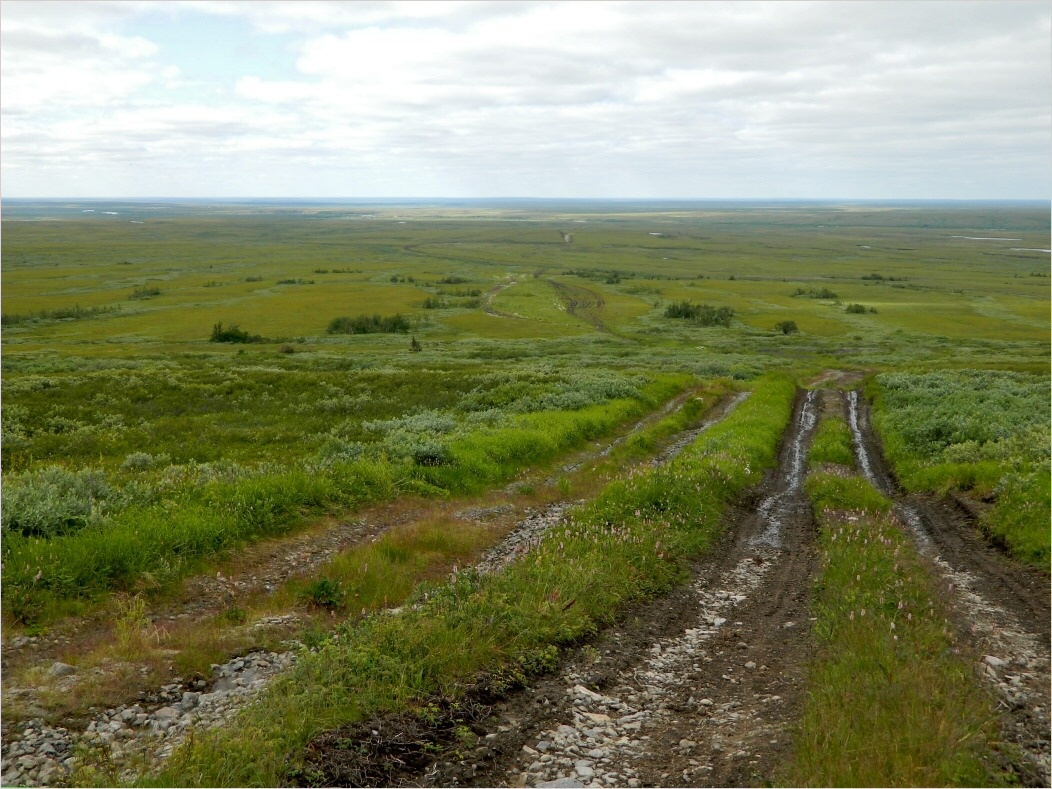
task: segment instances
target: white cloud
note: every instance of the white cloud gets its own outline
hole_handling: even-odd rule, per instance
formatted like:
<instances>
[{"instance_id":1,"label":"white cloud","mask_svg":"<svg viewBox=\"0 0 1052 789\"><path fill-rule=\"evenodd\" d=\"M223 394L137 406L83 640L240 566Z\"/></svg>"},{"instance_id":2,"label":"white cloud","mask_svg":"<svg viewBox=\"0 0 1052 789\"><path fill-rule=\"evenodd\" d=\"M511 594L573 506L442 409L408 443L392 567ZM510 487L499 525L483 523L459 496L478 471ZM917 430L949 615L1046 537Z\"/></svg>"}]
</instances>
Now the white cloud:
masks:
<instances>
[{"instance_id":1,"label":"white cloud","mask_svg":"<svg viewBox=\"0 0 1052 789\"><path fill-rule=\"evenodd\" d=\"M101 172L118 171L126 161L150 162L155 181L143 185L144 193L164 194L167 183L184 183L188 162L173 158L204 149L212 157L201 188L230 194L261 178L292 193L373 194L638 194L646 196L844 195L890 197L907 182L928 191L898 197L978 196L984 182L1002 197L1048 196L1052 18L1046 5L1031 3L605 3L30 3L8 0L3 5L3 167L21 192L31 190L27 162L42 169L36 183L59 183L79 156ZM294 69L275 76L271 64L243 55L207 84L186 78L189 54L160 48L136 22L152 15L176 26L208 16L239 32L224 57L267 47L245 45L256 35L293 52ZM51 160L40 151L40 140L66 156ZM892 171L912 169L929 175L925 182Z\"/></svg>"}]
</instances>

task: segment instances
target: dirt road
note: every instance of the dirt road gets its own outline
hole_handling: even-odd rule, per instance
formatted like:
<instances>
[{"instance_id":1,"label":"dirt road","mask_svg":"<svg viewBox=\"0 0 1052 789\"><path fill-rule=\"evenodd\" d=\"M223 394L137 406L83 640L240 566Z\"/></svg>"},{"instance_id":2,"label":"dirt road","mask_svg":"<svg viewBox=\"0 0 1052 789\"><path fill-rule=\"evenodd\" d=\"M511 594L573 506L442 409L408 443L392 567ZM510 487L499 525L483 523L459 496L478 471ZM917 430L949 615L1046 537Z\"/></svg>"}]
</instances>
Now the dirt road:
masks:
<instances>
[{"instance_id":1,"label":"dirt road","mask_svg":"<svg viewBox=\"0 0 1052 789\"><path fill-rule=\"evenodd\" d=\"M817 394L800 392L778 465L752 501L728 516L735 524L709 558L696 566L693 583L667 598L641 605L578 654L561 672L503 700L490 712L481 746L469 760L432 764L425 774L394 776L409 785L521 786L526 785L708 786L755 785L775 773L790 751L786 728L799 714L805 667L811 650L808 618L810 585L815 563L814 526L802 488L807 448L817 415Z\"/></svg>"}]
</instances>

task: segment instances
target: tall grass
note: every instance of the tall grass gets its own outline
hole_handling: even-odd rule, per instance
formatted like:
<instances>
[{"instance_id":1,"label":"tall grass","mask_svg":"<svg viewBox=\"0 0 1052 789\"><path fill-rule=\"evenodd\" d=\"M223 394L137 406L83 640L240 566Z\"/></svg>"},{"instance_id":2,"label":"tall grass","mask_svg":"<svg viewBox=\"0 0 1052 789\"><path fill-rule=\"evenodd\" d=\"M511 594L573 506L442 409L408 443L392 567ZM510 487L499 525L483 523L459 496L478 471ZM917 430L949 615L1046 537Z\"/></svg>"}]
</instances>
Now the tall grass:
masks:
<instances>
[{"instance_id":1,"label":"tall grass","mask_svg":"<svg viewBox=\"0 0 1052 789\"><path fill-rule=\"evenodd\" d=\"M981 786L1002 782L987 759L995 738L993 702L979 687L971 663L958 654L958 645L934 577L889 511L891 503L861 478L811 474L805 486L819 515L820 576L816 579L814 610L819 652L809 671L809 692L792 762L782 777L789 786Z\"/></svg>"},{"instance_id":2,"label":"tall grass","mask_svg":"<svg viewBox=\"0 0 1052 789\"><path fill-rule=\"evenodd\" d=\"M687 560L709 545L719 531L724 504L761 479L763 472L775 462L779 439L789 421L795 386L786 376L760 380L751 398L668 466L633 474L608 486L599 496L553 530L502 573L482 577L460 572L445 584L421 586L415 598L417 605L396 616L378 615L344 627L315 653L303 653L293 672L274 683L264 700L245 711L229 729L203 734L175 754L164 771L153 780L163 785L279 785L295 772L301 750L315 734L387 710L403 710L436 693L456 698L482 678L494 690L522 680L529 672L551 664L554 649L586 636L614 617L623 604L665 592L686 575Z\"/></svg>"}]
</instances>

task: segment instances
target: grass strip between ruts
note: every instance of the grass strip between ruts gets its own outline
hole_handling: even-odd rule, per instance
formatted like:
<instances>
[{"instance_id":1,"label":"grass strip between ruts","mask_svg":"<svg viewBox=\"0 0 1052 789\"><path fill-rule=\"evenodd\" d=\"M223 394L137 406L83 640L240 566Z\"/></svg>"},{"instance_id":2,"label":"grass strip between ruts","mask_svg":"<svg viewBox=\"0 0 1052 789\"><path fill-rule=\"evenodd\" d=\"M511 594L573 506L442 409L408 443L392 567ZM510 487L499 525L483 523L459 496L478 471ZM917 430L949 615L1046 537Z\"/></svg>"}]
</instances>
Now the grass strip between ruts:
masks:
<instances>
[{"instance_id":1,"label":"grass strip between ruts","mask_svg":"<svg viewBox=\"0 0 1052 789\"><path fill-rule=\"evenodd\" d=\"M813 472L805 484L818 516L820 563L814 605L819 652L811 668L805 713L797 735L794 759L781 778L787 786L978 786L1004 783L1005 777L991 760L996 728L992 701L979 686L971 663L961 655L937 582L896 519L890 515L890 502L862 478ZM832 428L826 433L843 435L850 451L850 433Z\"/></svg>"}]
</instances>

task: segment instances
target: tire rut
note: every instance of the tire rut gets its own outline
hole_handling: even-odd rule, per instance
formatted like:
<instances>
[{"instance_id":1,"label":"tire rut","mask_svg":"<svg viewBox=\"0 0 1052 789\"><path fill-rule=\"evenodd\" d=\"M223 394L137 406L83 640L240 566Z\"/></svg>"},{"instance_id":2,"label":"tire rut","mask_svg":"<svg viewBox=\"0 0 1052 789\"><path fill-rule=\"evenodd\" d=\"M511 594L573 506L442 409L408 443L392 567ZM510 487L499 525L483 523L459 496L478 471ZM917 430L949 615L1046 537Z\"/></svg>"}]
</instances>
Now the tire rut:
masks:
<instances>
[{"instance_id":1,"label":"tire rut","mask_svg":"<svg viewBox=\"0 0 1052 789\"><path fill-rule=\"evenodd\" d=\"M983 658L976 669L998 697L998 709L1002 714L1002 737L1018 746L1024 758L1015 766L1026 785L1050 786L1050 772L1050 585L1048 576L1033 568L1023 566L983 539L973 515L964 509L926 495L907 495L901 491L883 455L870 419L870 407L855 390L849 393L849 419L859 466L869 481L894 501L894 512L913 535L920 552L930 560L952 605L957 627Z\"/></svg>"},{"instance_id":2,"label":"tire rut","mask_svg":"<svg viewBox=\"0 0 1052 789\"><path fill-rule=\"evenodd\" d=\"M772 779L792 748L786 730L799 716L812 641L809 624L810 586L816 562L815 529L809 503L801 488L807 446L816 420L817 395L800 392L776 469L751 500L728 513L729 528L707 557L695 564L693 582L666 598L638 605L569 660L559 675L540 680L496 705L477 753L463 762L435 764L427 773L402 780L403 785L538 786L717 786L752 785Z\"/></svg>"},{"instance_id":3,"label":"tire rut","mask_svg":"<svg viewBox=\"0 0 1052 789\"><path fill-rule=\"evenodd\" d=\"M571 286L550 278L543 278L552 287L560 299L566 306L566 310L568 314L586 321L599 331L605 333L614 335L618 334L605 324L599 316L605 305L605 301L601 295L595 291L581 286Z\"/></svg>"}]
</instances>

